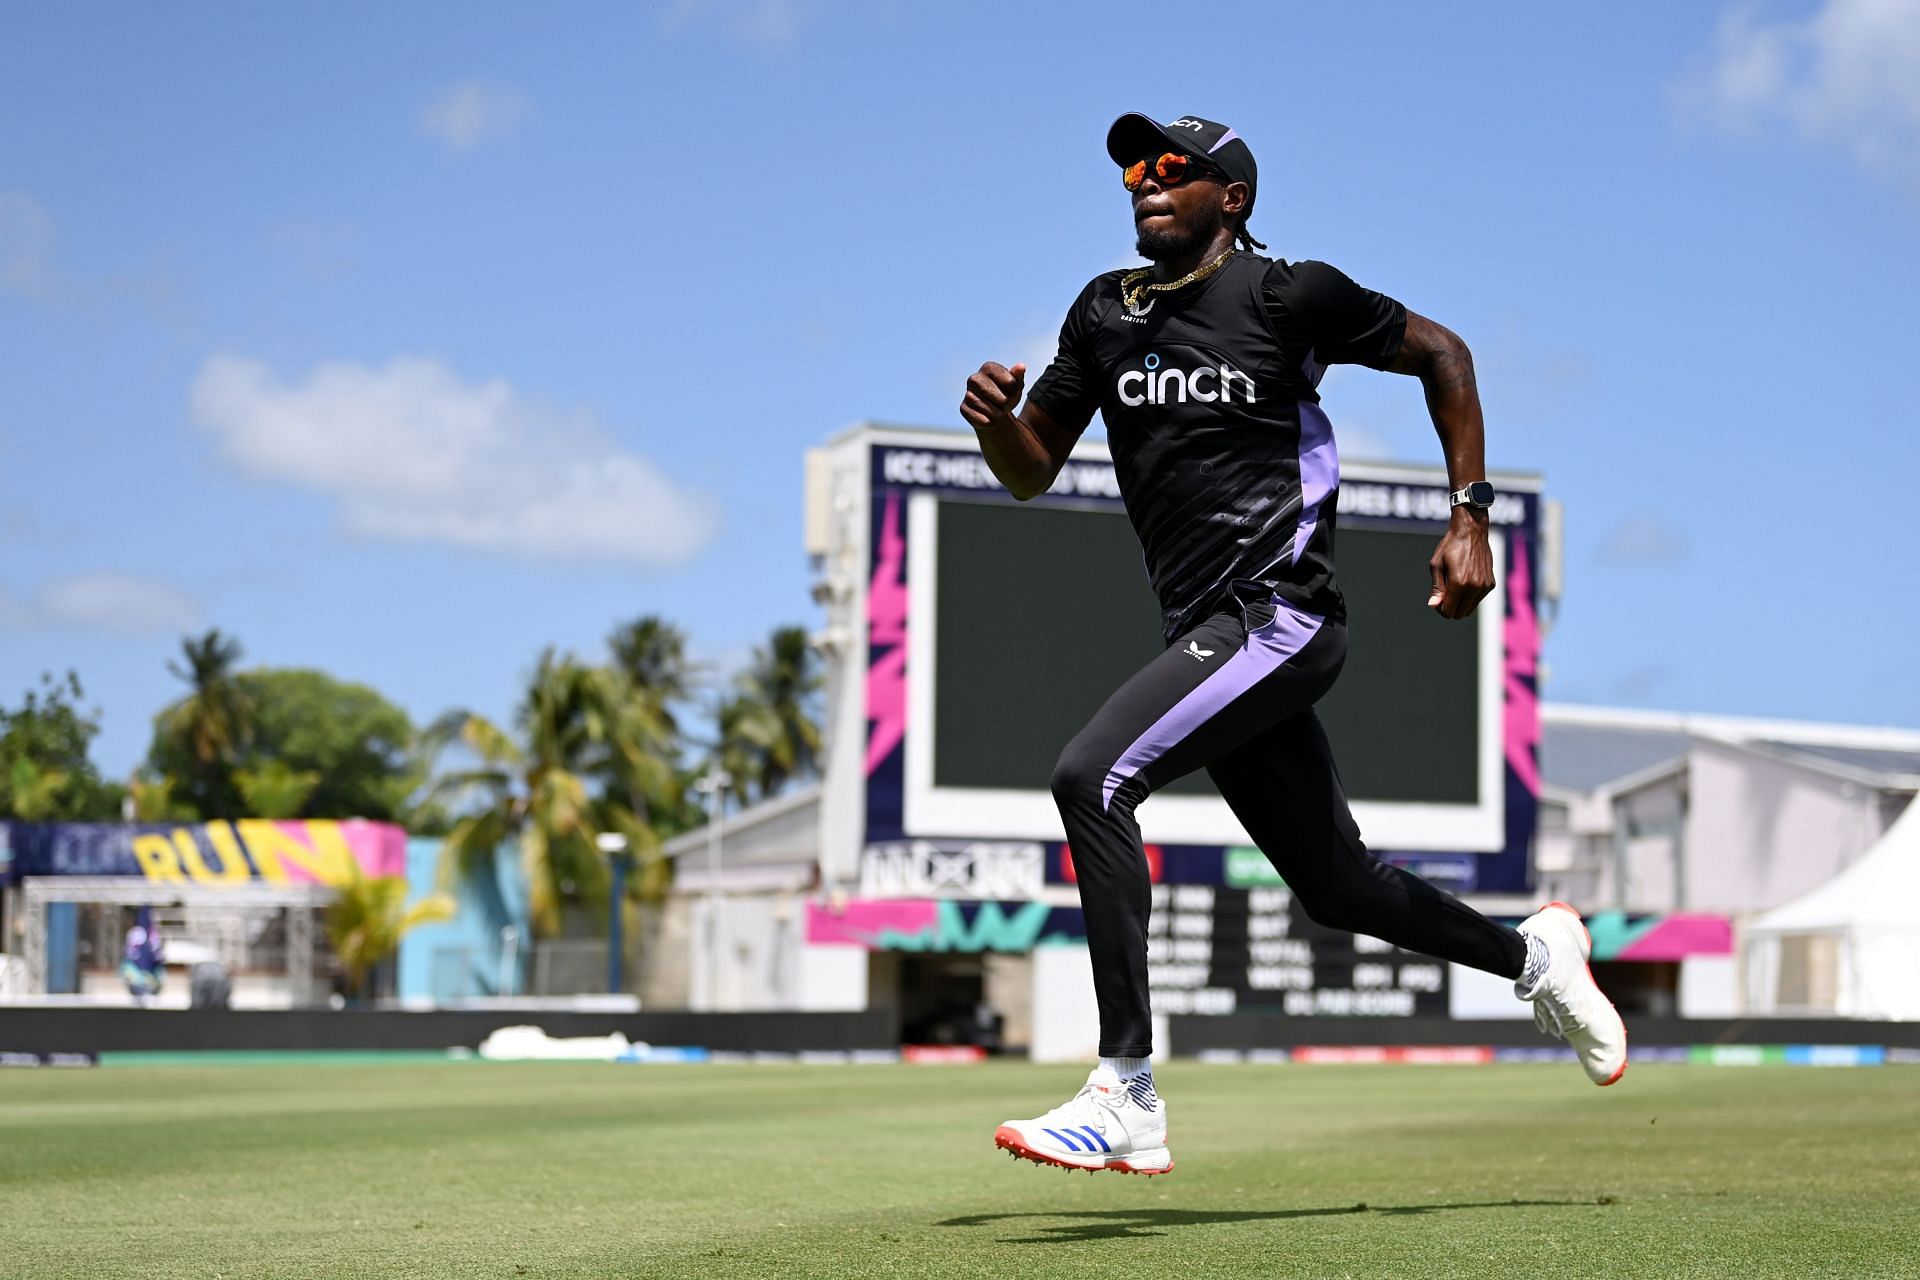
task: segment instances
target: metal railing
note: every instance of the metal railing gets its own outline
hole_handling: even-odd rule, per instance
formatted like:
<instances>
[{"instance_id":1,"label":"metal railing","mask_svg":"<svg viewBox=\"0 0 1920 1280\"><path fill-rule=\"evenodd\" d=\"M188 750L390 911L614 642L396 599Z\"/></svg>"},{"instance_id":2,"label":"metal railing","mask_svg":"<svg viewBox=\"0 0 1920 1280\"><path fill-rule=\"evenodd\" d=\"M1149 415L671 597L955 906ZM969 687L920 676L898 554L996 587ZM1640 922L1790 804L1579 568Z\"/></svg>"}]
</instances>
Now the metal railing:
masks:
<instances>
[{"instance_id":1,"label":"metal railing","mask_svg":"<svg viewBox=\"0 0 1920 1280\"><path fill-rule=\"evenodd\" d=\"M526 994L536 996L554 996L605 993L608 970L608 942L604 939L557 939L538 942L531 946L531 974Z\"/></svg>"}]
</instances>

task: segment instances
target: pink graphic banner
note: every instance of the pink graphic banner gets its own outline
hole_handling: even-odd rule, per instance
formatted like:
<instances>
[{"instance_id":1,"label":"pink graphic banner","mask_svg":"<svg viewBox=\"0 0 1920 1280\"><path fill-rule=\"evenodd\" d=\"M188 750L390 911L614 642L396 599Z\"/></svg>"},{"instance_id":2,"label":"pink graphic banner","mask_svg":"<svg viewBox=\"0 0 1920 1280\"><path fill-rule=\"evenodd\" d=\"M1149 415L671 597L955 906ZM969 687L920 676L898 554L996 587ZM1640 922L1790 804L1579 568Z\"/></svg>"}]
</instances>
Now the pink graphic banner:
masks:
<instances>
[{"instance_id":1,"label":"pink graphic banner","mask_svg":"<svg viewBox=\"0 0 1920 1280\"><path fill-rule=\"evenodd\" d=\"M928 900L854 900L836 910L814 903L808 905L807 942L816 945L853 945L871 948L884 947L889 939L929 935L936 929L938 921L938 903Z\"/></svg>"},{"instance_id":2,"label":"pink graphic banner","mask_svg":"<svg viewBox=\"0 0 1920 1280\"><path fill-rule=\"evenodd\" d=\"M398 825L364 820L252 820L190 824L18 824L7 829L15 876L140 876L151 882L217 886L253 883L345 885L355 877L405 876L407 833Z\"/></svg>"}]
</instances>

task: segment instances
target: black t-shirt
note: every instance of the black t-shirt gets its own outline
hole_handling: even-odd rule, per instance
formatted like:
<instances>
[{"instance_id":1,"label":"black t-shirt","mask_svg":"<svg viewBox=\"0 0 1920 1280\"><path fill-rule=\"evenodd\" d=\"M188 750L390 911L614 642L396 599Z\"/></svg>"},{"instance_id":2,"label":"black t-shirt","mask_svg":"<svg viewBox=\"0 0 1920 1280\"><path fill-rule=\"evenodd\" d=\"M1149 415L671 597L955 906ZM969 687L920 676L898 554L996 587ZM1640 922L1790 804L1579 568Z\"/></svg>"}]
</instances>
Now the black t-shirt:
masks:
<instances>
[{"instance_id":1,"label":"black t-shirt","mask_svg":"<svg viewBox=\"0 0 1920 1280\"><path fill-rule=\"evenodd\" d=\"M1407 314L1400 302L1361 287L1325 262L1291 263L1239 252L1211 277L1176 291L1146 294L1137 313L1121 300L1122 270L1101 275L1085 287L1061 327L1058 355L1033 386L1030 399L1050 416L1077 433L1100 411L1106 426L1123 498L1144 550L1148 576L1161 601L1166 636L1170 640L1220 605L1235 580L1261 581L1299 608L1335 617L1345 612L1333 576L1333 539L1339 474L1337 449L1316 390L1325 366L1338 362L1384 367L1398 354Z\"/></svg>"}]
</instances>

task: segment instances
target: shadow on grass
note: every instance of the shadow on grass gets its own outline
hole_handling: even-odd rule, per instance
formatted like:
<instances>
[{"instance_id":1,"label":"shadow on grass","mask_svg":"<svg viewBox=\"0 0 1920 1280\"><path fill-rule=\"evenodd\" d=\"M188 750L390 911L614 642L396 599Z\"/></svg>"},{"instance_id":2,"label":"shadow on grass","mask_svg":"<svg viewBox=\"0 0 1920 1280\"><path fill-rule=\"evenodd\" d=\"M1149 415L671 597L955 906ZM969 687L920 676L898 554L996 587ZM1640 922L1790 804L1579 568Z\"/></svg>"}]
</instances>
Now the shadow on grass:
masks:
<instances>
[{"instance_id":1,"label":"shadow on grass","mask_svg":"<svg viewBox=\"0 0 1920 1280\"><path fill-rule=\"evenodd\" d=\"M1604 1205L1613 1203L1611 1196L1588 1200L1511 1200L1463 1203L1393 1206L1371 1206L1364 1203L1340 1207L1263 1210L1220 1210L1154 1209L1001 1213L966 1215L940 1221L937 1225L951 1227L980 1226L1023 1219L1050 1218L1074 1220L1038 1229L1044 1234L1004 1239L997 1243L1069 1243L1118 1238L1145 1238L1165 1235L1167 1231L1154 1229L1279 1220L1326 1216L1373 1214L1385 1216L1408 1216L1451 1211Z\"/></svg>"}]
</instances>

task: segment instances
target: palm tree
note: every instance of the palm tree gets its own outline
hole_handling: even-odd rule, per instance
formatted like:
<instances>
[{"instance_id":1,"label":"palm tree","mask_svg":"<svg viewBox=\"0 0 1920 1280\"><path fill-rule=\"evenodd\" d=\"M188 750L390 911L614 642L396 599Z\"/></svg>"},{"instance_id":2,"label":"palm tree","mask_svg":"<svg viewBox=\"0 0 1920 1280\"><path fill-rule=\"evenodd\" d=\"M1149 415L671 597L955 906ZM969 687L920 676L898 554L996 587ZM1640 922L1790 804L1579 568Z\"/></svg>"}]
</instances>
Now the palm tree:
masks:
<instances>
[{"instance_id":1,"label":"palm tree","mask_svg":"<svg viewBox=\"0 0 1920 1280\"><path fill-rule=\"evenodd\" d=\"M625 677L607 668L591 667L548 650L541 658L518 715L521 743L485 718L464 710L447 714L428 732L436 750L458 744L477 761L477 767L449 772L438 781L432 794L457 800L478 795L482 803L455 822L443 848L443 876L488 875L494 850L510 840L517 840L529 892L530 915L536 933L550 937L560 931L562 902L605 903L609 872L597 840L603 832L625 835L630 852L646 866L659 854L659 836L634 798L660 793L674 784L671 762L662 750L668 739L655 711L634 693Z\"/></svg>"},{"instance_id":2,"label":"palm tree","mask_svg":"<svg viewBox=\"0 0 1920 1280\"><path fill-rule=\"evenodd\" d=\"M815 775L823 742L818 720L818 695L824 683L818 658L803 627L784 626L774 629L766 646L757 649L741 681L742 693L753 709L747 718L758 723L753 731L766 740L760 751L754 776L761 799L777 794L790 779Z\"/></svg>"},{"instance_id":3,"label":"palm tree","mask_svg":"<svg viewBox=\"0 0 1920 1280\"><path fill-rule=\"evenodd\" d=\"M188 683L192 692L162 711L159 726L162 734L173 739L192 763L191 796L204 818L233 817L231 765L251 733L253 704L234 676L243 649L235 638L224 636L216 627L197 639L189 637L181 641L185 665L169 660L168 671Z\"/></svg>"},{"instance_id":4,"label":"palm tree","mask_svg":"<svg viewBox=\"0 0 1920 1280\"><path fill-rule=\"evenodd\" d=\"M363 877L357 864L349 859L352 875L326 910L326 924L330 940L343 969L348 989L355 997L364 996L368 978L377 965L395 953L404 935L419 925L450 919L456 912L453 898L443 893L432 894L408 908L406 903L409 885L404 876Z\"/></svg>"},{"instance_id":5,"label":"palm tree","mask_svg":"<svg viewBox=\"0 0 1920 1280\"><path fill-rule=\"evenodd\" d=\"M233 778L250 816L265 819L289 819L297 817L321 781L321 773L311 770L297 770L283 760L269 759L256 767L234 769Z\"/></svg>"},{"instance_id":6,"label":"palm tree","mask_svg":"<svg viewBox=\"0 0 1920 1280\"><path fill-rule=\"evenodd\" d=\"M174 795L179 781L170 775L138 770L127 783L127 794L132 803L133 816L136 821L148 823L194 821L198 815L194 809Z\"/></svg>"},{"instance_id":7,"label":"palm tree","mask_svg":"<svg viewBox=\"0 0 1920 1280\"><path fill-rule=\"evenodd\" d=\"M779 726L770 709L745 691L722 697L715 707L715 742L708 754L707 769L717 766L729 776L727 794L741 808L757 798L763 798L764 762L779 742Z\"/></svg>"},{"instance_id":8,"label":"palm tree","mask_svg":"<svg viewBox=\"0 0 1920 1280\"><path fill-rule=\"evenodd\" d=\"M688 658L685 632L656 615L644 615L618 627L608 639L613 671L623 680L627 691L656 722L663 736L650 754L664 761L677 761L686 747L674 707L692 701L700 669ZM604 801L629 808L664 839L697 824L697 815L688 807L686 780L678 768L650 771L652 781L645 791L636 792L616 773L602 778Z\"/></svg>"},{"instance_id":9,"label":"palm tree","mask_svg":"<svg viewBox=\"0 0 1920 1280\"><path fill-rule=\"evenodd\" d=\"M680 729L671 707L690 701L698 671L688 658L685 632L656 615L643 615L617 628L608 641L615 669L625 676L636 693L650 703L667 733L677 735Z\"/></svg>"}]
</instances>

